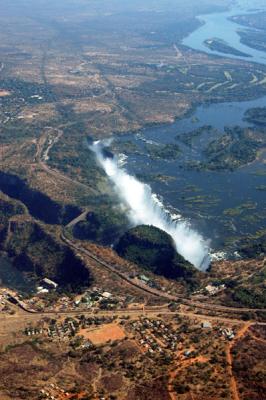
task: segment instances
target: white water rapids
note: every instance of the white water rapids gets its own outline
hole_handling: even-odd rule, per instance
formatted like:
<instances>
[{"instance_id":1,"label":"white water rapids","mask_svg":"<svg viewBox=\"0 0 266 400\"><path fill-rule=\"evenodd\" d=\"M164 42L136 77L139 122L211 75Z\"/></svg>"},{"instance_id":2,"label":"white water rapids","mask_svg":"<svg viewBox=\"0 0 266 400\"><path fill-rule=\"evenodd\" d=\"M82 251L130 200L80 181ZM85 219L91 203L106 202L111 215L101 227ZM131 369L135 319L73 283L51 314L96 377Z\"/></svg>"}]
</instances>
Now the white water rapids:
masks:
<instances>
[{"instance_id":1,"label":"white water rapids","mask_svg":"<svg viewBox=\"0 0 266 400\"><path fill-rule=\"evenodd\" d=\"M200 234L190 227L189 223L185 221L174 221L169 214L158 200L156 195L153 194L150 186L139 181L135 177L128 174L124 169L120 167L116 157L112 158L104 156L103 150L105 142L96 141L89 147L95 154L99 163L109 178L113 183L116 191L122 203L126 205L129 210L128 217L131 223L135 226L142 224L148 225L152 225L161 229L169 234L173 239L175 243L177 251L187 260L193 264L197 268L204 271L208 268L210 261L208 241L207 243Z\"/></svg>"}]
</instances>

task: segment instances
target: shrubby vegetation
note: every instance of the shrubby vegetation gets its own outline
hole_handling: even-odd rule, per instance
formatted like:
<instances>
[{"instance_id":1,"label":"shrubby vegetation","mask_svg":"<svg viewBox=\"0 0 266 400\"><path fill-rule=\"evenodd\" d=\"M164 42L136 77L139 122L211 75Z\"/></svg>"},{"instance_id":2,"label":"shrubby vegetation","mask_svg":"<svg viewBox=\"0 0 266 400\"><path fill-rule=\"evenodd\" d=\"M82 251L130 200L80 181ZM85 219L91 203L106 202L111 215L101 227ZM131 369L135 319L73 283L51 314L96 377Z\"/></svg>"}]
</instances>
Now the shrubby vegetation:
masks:
<instances>
[{"instance_id":1,"label":"shrubby vegetation","mask_svg":"<svg viewBox=\"0 0 266 400\"><path fill-rule=\"evenodd\" d=\"M240 246L239 251L242 256L246 258L255 258L260 256L264 256L266 252L266 233L265 233L261 235L258 235L258 237L253 237L247 238L242 240Z\"/></svg>"},{"instance_id":2,"label":"shrubby vegetation","mask_svg":"<svg viewBox=\"0 0 266 400\"><path fill-rule=\"evenodd\" d=\"M248 46L252 48L254 48L260 51L266 51L265 34L265 32L259 31L243 30L239 30L239 34L241 39L241 43L243 43Z\"/></svg>"},{"instance_id":3,"label":"shrubby vegetation","mask_svg":"<svg viewBox=\"0 0 266 400\"><path fill-rule=\"evenodd\" d=\"M253 140L246 135L244 130L238 127L232 128L225 128L225 134L220 138L210 143L205 152L208 159L208 165L211 169L214 168L222 169L226 168L233 169L246 164L252 161L256 158L257 151L259 147L259 143L255 140Z\"/></svg>"},{"instance_id":4,"label":"shrubby vegetation","mask_svg":"<svg viewBox=\"0 0 266 400\"><path fill-rule=\"evenodd\" d=\"M28 104L35 104L37 100L31 97L37 95L43 98L42 99L38 99L38 103L42 103L48 101L53 100L53 96L52 92L48 86L42 83L42 84L37 83L33 82L28 82L18 79L11 79L0 80L0 87L6 90L10 90L13 96L5 98L5 102L12 102L14 97L21 97L25 99Z\"/></svg>"},{"instance_id":5,"label":"shrubby vegetation","mask_svg":"<svg viewBox=\"0 0 266 400\"><path fill-rule=\"evenodd\" d=\"M259 125L266 126L266 107L259 107L255 108L252 108L246 111L245 116L246 121L247 121L256 125Z\"/></svg>"},{"instance_id":6,"label":"shrubby vegetation","mask_svg":"<svg viewBox=\"0 0 266 400\"><path fill-rule=\"evenodd\" d=\"M88 148L92 140L86 136L86 127L82 121L77 121L77 116L74 114L71 125L64 128L64 141L60 141L54 144L49 154L49 165L53 168L55 168L74 179L84 183L94 190L98 190L104 180L104 174L102 170L96 162L94 153ZM64 109L61 109L61 112L68 112ZM88 205L88 199L86 201Z\"/></svg>"},{"instance_id":7,"label":"shrubby vegetation","mask_svg":"<svg viewBox=\"0 0 266 400\"><path fill-rule=\"evenodd\" d=\"M184 143L190 146L193 144L194 139L198 138L199 137L203 134L205 133L210 134L216 133L217 131L213 126L209 125L203 125L203 126L194 130L176 135L175 139L178 140L182 141Z\"/></svg>"},{"instance_id":8,"label":"shrubby vegetation","mask_svg":"<svg viewBox=\"0 0 266 400\"><path fill-rule=\"evenodd\" d=\"M201 162L191 162L186 164L187 168L203 170L233 170L252 162L256 159L258 151L265 146L265 137L264 133L256 130L244 129L238 126L233 127L225 127L225 133L217 139L214 140L209 143L204 151L205 160Z\"/></svg>"},{"instance_id":9,"label":"shrubby vegetation","mask_svg":"<svg viewBox=\"0 0 266 400\"><path fill-rule=\"evenodd\" d=\"M266 30L265 24L266 16L266 12L264 11L259 11L259 12L247 14L233 16L228 19L230 19L234 22L248 27L253 29L255 28L259 30ZM250 30L246 32L252 32Z\"/></svg>"},{"instance_id":10,"label":"shrubby vegetation","mask_svg":"<svg viewBox=\"0 0 266 400\"><path fill-rule=\"evenodd\" d=\"M128 227L128 221L124 213L123 213L118 209L110 206L105 208L99 208L98 210L88 213L85 221L81 221L76 224L73 229L73 235L77 238L83 240L90 240L105 245L109 245L114 243L124 232Z\"/></svg>"},{"instance_id":11,"label":"shrubby vegetation","mask_svg":"<svg viewBox=\"0 0 266 400\"><path fill-rule=\"evenodd\" d=\"M174 144L156 145L150 144L146 144L146 146L148 153L152 159L156 159L156 158L168 160L174 160L178 158L180 154L180 150L179 146Z\"/></svg>"},{"instance_id":12,"label":"shrubby vegetation","mask_svg":"<svg viewBox=\"0 0 266 400\"><path fill-rule=\"evenodd\" d=\"M10 201L6 198L1 196L0 199L0 242L4 239L7 232L7 227L10 216L11 217L15 215L19 215L24 214L25 210L25 209L21 204L14 202Z\"/></svg>"},{"instance_id":13,"label":"shrubby vegetation","mask_svg":"<svg viewBox=\"0 0 266 400\"><path fill-rule=\"evenodd\" d=\"M45 194L30 188L26 182L17 176L12 174L6 173L0 171L0 188L4 193L13 198L22 201L27 207L31 215L44 222L50 224L65 224L69 222L81 213L80 209L78 207L71 205L67 205L60 204L51 199Z\"/></svg>"},{"instance_id":14,"label":"shrubby vegetation","mask_svg":"<svg viewBox=\"0 0 266 400\"><path fill-rule=\"evenodd\" d=\"M146 143L144 149L142 149L135 143L129 140L127 141L116 141L111 144L110 149L116 153L121 152L127 155L134 153L134 155L139 154L146 153L153 159L165 159L174 160L178 158L181 150L177 144L156 144Z\"/></svg>"},{"instance_id":15,"label":"shrubby vegetation","mask_svg":"<svg viewBox=\"0 0 266 400\"><path fill-rule=\"evenodd\" d=\"M61 244L55 241L53 237L46 233L40 225L28 220L23 221L11 221L11 235L1 245L3 250L7 251L8 255L13 258L14 264L19 271L23 272L30 280L37 281L42 278L47 277L53 280L59 284L61 288L65 288L68 290L78 290L89 285L91 280L90 272L82 262L75 255L72 250Z\"/></svg>"},{"instance_id":16,"label":"shrubby vegetation","mask_svg":"<svg viewBox=\"0 0 266 400\"><path fill-rule=\"evenodd\" d=\"M125 141L121 141L115 140L111 143L110 148L114 153L123 153L127 155L128 154L138 154L140 150L140 149L137 144L130 140Z\"/></svg>"},{"instance_id":17,"label":"shrubby vegetation","mask_svg":"<svg viewBox=\"0 0 266 400\"><path fill-rule=\"evenodd\" d=\"M244 335L241 339L237 341L232 350L233 354L233 373L237 380L240 394L242 399L262 400L265 396L265 370L263 366L265 361L265 345L263 342L265 338L265 328L262 326L257 326L255 325L249 329L250 334ZM256 340L250 335L253 335L260 340Z\"/></svg>"},{"instance_id":18,"label":"shrubby vegetation","mask_svg":"<svg viewBox=\"0 0 266 400\"><path fill-rule=\"evenodd\" d=\"M251 56L234 48L229 45L224 41L220 39L216 38L212 38L214 39L208 39L204 41L205 46L207 46L210 50L220 52L226 54L231 54L236 56L249 57Z\"/></svg>"},{"instance_id":19,"label":"shrubby vegetation","mask_svg":"<svg viewBox=\"0 0 266 400\"><path fill-rule=\"evenodd\" d=\"M232 297L234 301L243 306L244 306L252 308L265 308L266 306L266 301L265 292L260 290L255 289L257 288L253 288L237 287L239 288L235 288L232 294Z\"/></svg>"},{"instance_id":20,"label":"shrubby vegetation","mask_svg":"<svg viewBox=\"0 0 266 400\"><path fill-rule=\"evenodd\" d=\"M80 259L77 258L71 249L60 243L53 237L45 231L45 227L33 221L26 213L26 208L19 203L2 196L0 198L0 251L6 251L13 261L13 264L23 275L27 279L38 282L42 278L47 277L56 281L63 290L76 291L90 284L91 280L90 272Z\"/></svg>"},{"instance_id":21,"label":"shrubby vegetation","mask_svg":"<svg viewBox=\"0 0 266 400\"><path fill-rule=\"evenodd\" d=\"M243 284L239 284L236 280L233 285L225 281L224 282L228 289L227 293L229 296L229 301L225 303L231 306L236 306L247 307L255 309L265 309L266 305L265 289L266 271L266 265L261 269L257 266L255 258L254 261L254 272L251 276L247 278ZM244 319L249 319L254 318L249 314L243 315Z\"/></svg>"}]
</instances>

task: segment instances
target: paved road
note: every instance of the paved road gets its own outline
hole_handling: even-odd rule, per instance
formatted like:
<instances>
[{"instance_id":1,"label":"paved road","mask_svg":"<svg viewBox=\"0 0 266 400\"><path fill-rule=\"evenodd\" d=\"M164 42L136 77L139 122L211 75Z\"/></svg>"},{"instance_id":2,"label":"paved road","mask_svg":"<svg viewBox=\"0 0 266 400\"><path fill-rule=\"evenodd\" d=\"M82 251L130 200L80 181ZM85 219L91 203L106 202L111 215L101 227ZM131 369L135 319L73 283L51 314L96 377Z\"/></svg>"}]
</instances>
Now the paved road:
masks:
<instances>
[{"instance_id":1,"label":"paved road","mask_svg":"<svg viewBox=\"0 0 266 400\"><path fill-rule=\"evenodd\" d=\"M88 311L78 311L52 312L29 313L21 309L17 308L17 311L14 315L0 314L0 344L7 344L10 342L10 338L14 333L23 331L28 325L35 325L42 319L47 317L55 319L62 318L69 316L76 317L80 315L85 315L86 317L101 316L109 317L111 316L115 316L119 318L124 317L137 318L144 315L150 317L157 317L159 313L162 316L173 316L187 317L199 321L199 322L209 320L213 322L213 324L222 323L229 325L243 325L244 323L242 320L238 319L200 315L189 312L185 312L179 311L175 312L171 311L167 308L163 309L156 307L151 307L143 309L143 308L128 310L129 309L109 311L104 310L96 312ZM266 326L266 323L260 322L249 322L249 326L255 325Z\"/></svg>"},{"instance_id":2,"label":"paved road","mask_svg":"<svg viewBox=\"0 0 266 400\"><path fill-rule=\"evenodd\" d=\"M88 213L88 209L85 210L85 211L76 218L69 223L66 227L69 228L74 226L78 223L85 220Z\"/></svg>"}]
</instances>

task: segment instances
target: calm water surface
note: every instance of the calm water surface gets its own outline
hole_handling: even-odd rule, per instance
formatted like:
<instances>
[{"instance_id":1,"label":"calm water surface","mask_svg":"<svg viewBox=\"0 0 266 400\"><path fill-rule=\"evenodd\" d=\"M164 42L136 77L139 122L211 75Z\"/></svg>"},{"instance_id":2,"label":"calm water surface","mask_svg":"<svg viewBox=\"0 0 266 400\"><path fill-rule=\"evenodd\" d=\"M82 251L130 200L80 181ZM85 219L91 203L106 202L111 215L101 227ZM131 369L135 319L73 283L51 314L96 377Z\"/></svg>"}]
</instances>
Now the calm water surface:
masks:
<instances>
[{"instance_id":1,"label":"calm water surface","mask_svg":"<svg viewBox=\"0 0 266 400\"><path fill-rule=\"evenodd\" d=\"M204 43L205 40L215 38L221 39L223 40L232 47L250 56L250 57L227 55L226 56L232 58L256 62L262 64L266 64L266 53L249 47L240 42L240 37L237 31L242 29L247 29L247 28L237 24L229 19L231 17L237 15L241 15L250 13L250 11L241 9L241 11L233 9L233 10L227 12L210 14L199 16L198 18L203 24L201 27L193 32L183 40L183 44L191 48L210 54L223 55L223 53L209 49ZM266 4L264 4L263 10L266 10Z\"/></svg>"}]
</instances>

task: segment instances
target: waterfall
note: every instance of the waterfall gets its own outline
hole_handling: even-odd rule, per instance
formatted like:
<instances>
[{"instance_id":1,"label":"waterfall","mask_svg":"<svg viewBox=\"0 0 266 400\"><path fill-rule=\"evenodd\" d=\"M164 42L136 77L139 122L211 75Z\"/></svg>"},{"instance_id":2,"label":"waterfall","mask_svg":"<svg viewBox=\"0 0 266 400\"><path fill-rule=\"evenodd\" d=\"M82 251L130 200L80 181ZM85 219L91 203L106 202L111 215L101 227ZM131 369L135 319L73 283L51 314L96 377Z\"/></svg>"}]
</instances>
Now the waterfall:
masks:
<instances>
[{"instance_id":1,"label":"waterfall","mask_svg":"<svg viewBox=\"0 0 266 400\"><path fill-rule=\"evenodd\" d=\"M122 203L126 205L129 210L128 217L131 223L135 226L142 224L154 226L161 229L169 234L173 239L177 250L184 258L190 262L197 268L203 271L207 269L210 263L209 248L208 243L198 232L191 228L190 224L186 221L180 220L174 221L169 213L158 199L156 195L152 193L151 187L147 184L142 183L133 176L129 175L124 169L120 167L117 158L105 157L103 150L107 143L99 141L95 141L89 148L94 152L99 163L107 175L114 185L114 188L118 195Z\"/></svg>"}]
</instances>

